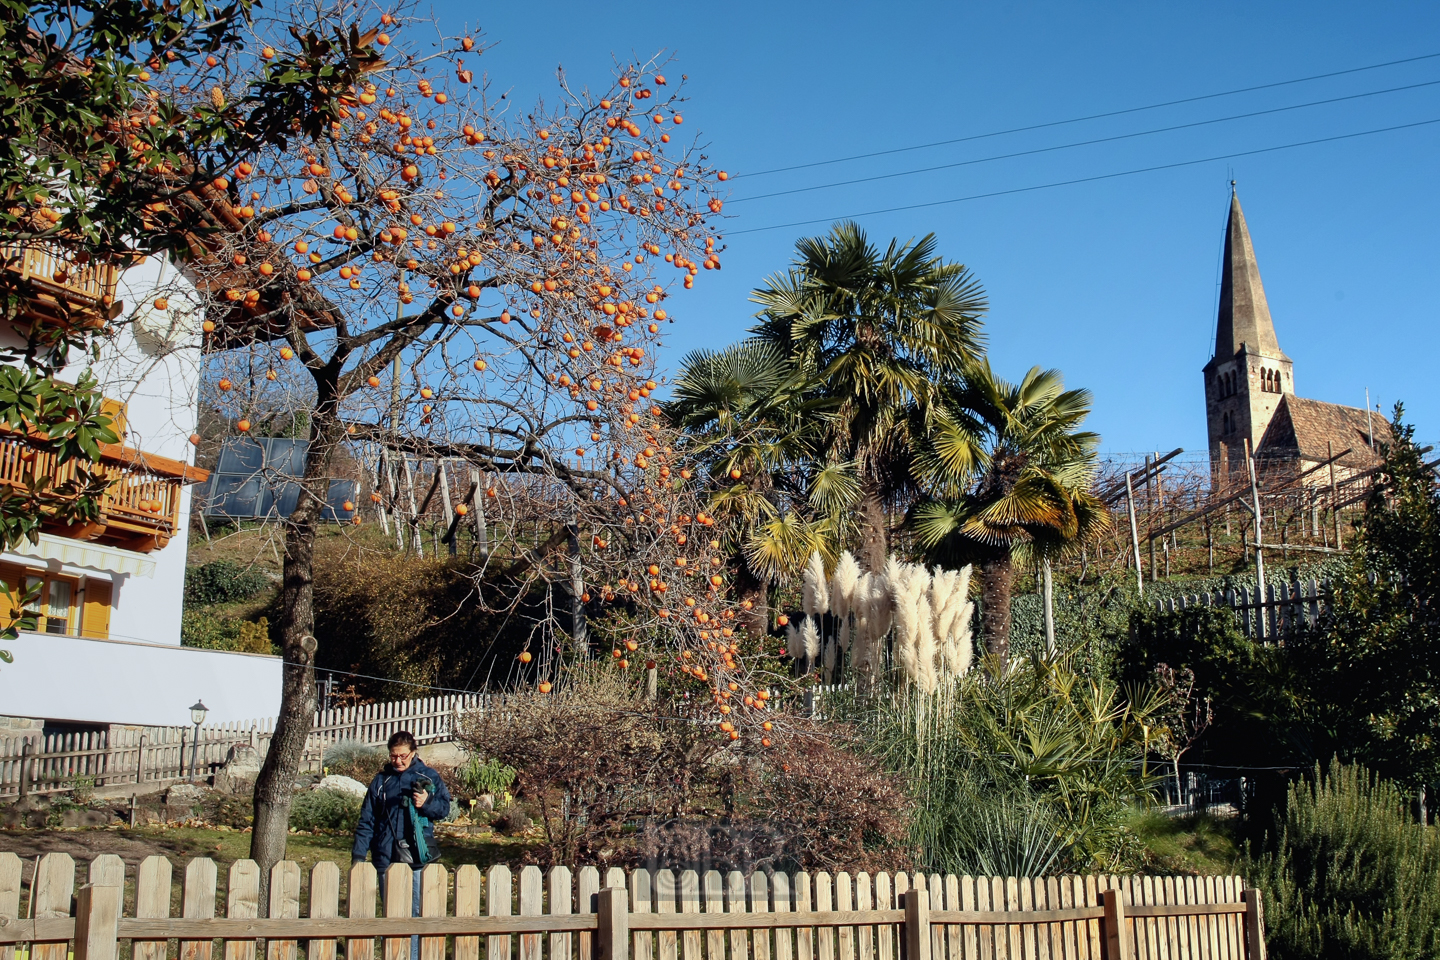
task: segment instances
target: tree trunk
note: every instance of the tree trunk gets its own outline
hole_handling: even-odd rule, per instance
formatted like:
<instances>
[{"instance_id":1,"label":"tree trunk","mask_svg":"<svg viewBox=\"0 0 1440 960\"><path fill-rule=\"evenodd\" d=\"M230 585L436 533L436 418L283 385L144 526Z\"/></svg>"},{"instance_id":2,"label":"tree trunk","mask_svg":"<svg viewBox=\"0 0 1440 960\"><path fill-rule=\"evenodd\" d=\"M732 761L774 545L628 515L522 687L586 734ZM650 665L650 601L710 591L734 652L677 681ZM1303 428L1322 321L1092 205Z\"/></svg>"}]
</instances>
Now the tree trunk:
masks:
<instances>
[{"instance_id":1,"label":"tree trunk","mask_svg":"<svg viewBox=\"0 0 1440 960\"><path fill-rule=\"evenodd\" d=\"M862 567L872 573L879 573L884 570L888 557L888 533L883 500L879 480L868 474L862 483L862 499L859 507L861 534L860 555L859 560Z\"/></svg>"},{"instance_id":2,"label":"tree trunk","mask_svg":"<svg viewBox=\"0 0 1440 960\"><path fill-rule=\"evenodd\" d=\"M296 509L285 522L283 573L278 627L284 659L281 701L274 732L254 789L254 816L250 857L259 866L261 889L259 900L262 917L267 914L269 874L274 863L284 859L293 786L299 770L317 706L318 693L314 670L316 646L314 635L313 578L314 546L326 501L331 454L343 436L335 393L322 382L311 426L310 443L301 483L302 493Z\"/></svg>"},{"instance_id":3,"label":"tree trunk","mask_svg":"<svg viewBox=\"0 0 1440 960\"><path fill-rule=\"evenodd\" d=\"M768 631L768 585L759 578L742 562L739 567L735 580L736 596L741 603L740 624L752 639L764 637ZM752 604L749 610L743 608L746 602Z\"/></svg>"},{"instance_id":4,"label":"tree trunk","mask_svg":"<svg viewBox=\"0 0 1440 960\"><path fill-rule=\"evenodd\" d=\"M1007 550L980 564L983 609L982 630L987 652L998 659L1002 666L1008 663L1011 624L1011 599L1014 575L1013 559Z\"/></svg>"}]
</instances>

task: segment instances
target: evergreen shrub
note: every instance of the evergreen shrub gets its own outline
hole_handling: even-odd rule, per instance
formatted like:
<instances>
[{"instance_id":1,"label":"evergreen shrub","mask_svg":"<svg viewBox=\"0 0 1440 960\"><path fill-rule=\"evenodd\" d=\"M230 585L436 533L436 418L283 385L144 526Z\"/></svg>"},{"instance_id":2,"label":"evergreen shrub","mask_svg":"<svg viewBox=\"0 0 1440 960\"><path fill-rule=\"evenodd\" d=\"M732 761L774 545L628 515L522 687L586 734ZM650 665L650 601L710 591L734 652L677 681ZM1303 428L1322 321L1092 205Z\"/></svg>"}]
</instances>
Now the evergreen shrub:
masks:
<instances>
[{"instance_id":1,"label":"evergreen shrub","mask_svg":"<svg viewBox=\"0 0 1440 960\"><path fill-rule=\"evenodd\" d=\"M181 644L185 646L216 650L263 654L271 654L275 652L268 633L268 619L264 617L252 622L234 617L213 614L207 610L185 610L182 614Z\"/></svg>"},{"instance_id":2,"label":"evergreen shrub","mask_svg":"<svg viewBox=\"0 0 1440 960\"><path fill-rule=\"evenodd\" d=\"M1376 777L1363 768L1332 762L1327 772L1317 766L1313 777L1292 785L1286 808L1264 840L1250 849L1243 872L1249 881L1264 891L1268 949L1274 960L1326 957L1341 960L1440 957L1440 836L1411 819L1407 800L1394 785Z\"/></svg>"},{"instance_id":3,"label":"evergreen shrub","mask_svg":"<svg viewBox=\"0 0 1440 960\"><path fill-rule=\"evenodd\" d=\"M254 598L271 586L271 580L263 572L247 568L232 560L218 560L187 569L185 580L185 598L188 603L208 605L238 602Z\"/></svg>"},{"instance_id":4,"label":"evergreen shrub","mask_svg":"<svg viewBox=\"0 0 1440 960\"><path fill-rule=\"evenodd\" d=\"M323 789L306 791L296 794L292 802L289 820L290 826L298 830L319 831L352 832L357 825L363 798L337 790Z\"/></svg>"},{"instance_id":5,"label":"evergreen shrub","mask_svg":"<svg viewBox=\"0 0 1440 960\"><path fill-rule=\"evenodd\" d=\"M347 739L328 745L323 754L322 767L327 774L346 776L368 785L389 759L385 747L368 745L360 741Z\"/></svg>"}]
</instances>

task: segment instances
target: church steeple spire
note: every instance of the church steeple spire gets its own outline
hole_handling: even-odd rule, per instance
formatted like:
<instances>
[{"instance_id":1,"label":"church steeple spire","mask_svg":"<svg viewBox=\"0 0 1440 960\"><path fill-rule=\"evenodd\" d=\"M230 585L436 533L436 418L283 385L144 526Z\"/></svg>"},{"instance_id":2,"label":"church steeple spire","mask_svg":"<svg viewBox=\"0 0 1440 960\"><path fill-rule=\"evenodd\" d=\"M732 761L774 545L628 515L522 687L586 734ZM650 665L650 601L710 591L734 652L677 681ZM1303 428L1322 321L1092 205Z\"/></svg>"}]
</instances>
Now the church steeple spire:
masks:
<instances>
[{"instance_id":1,"label":"church steeple spire","mask_svg":"<svg viewBox=\"0 0 1440 960\"><path fill-rule=\"evenodd\" d=\"M1278 343L1261 279L1253 246L1232 180L1232 195L1224 245L1223 266L1217 324L1215 358L1220 359L1233 357L1244 343L1254 353L1273 358L1284 358Z\"/></svg>"}]
</instances>

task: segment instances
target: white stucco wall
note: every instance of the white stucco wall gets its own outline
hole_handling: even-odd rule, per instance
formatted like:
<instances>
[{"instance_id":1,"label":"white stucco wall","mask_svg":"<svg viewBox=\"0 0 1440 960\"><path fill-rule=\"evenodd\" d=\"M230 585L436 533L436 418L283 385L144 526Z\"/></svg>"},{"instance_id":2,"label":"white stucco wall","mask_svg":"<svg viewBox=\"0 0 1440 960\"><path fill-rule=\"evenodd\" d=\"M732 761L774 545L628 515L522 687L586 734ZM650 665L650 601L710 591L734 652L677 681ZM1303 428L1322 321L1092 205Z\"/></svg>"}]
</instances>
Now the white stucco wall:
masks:
<instances>
[{"instance_id":1,"label":"white stucco wall","mask_svg":"<svg viewBox=\"0 0 1440 960\"><path fill-rule=\"evenodd\" d=\"M199 699L208 707L207 725L274 717L278 713L281 685L281 658L160 645L28 634L6 643L16 661L0 669L0 714L63 721L152 725L188 725L189 707Z\"/></svg>"},{"instance_id":2,"label":"white stucco wall","mask_svg":"<svg viewBox=\"0 0 1440 960\"><path fill-rule=\"evenodd\" d=\"M124 305L113 336L99 338L100 356L97 360L77 351L57 379L72 383L87 369L99 380L103 396L127 404L125 446L193 465L194 449L188 438L196 431L198 382L202 358L197 295L193 283L165 258L151 256L123 272L115 296ZM187 543L193 487L187 485L182 493L177 536L165 547L147 555L156 565L153 577L115 576L110 629L113 638L179 646ZM18 344L24 342L8 327L0 335L0 344ZM163 295L170 303L166 311L155 310L154 301Z\"/></svg>"}]
</instances>

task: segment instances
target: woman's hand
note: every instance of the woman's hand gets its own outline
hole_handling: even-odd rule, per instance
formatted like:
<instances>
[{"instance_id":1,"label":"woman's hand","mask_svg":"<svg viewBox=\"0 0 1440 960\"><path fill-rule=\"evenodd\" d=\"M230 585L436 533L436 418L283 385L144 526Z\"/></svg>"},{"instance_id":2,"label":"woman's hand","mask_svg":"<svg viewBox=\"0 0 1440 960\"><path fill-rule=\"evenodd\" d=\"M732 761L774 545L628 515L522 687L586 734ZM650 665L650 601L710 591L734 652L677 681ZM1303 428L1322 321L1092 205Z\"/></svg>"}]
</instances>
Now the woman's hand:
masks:
<instances>
[{"instance_id":1,"label":"woman's hand","mask_svg":"<svg viewBox=\"0 0 1440 960\"><path fill-rule=\"evenodd\" d=\"M428 792L422 789L416 789L413 794L413 801L416 809L421 810L428 800L429 796Z\"/></svg>"}]
</instances>

